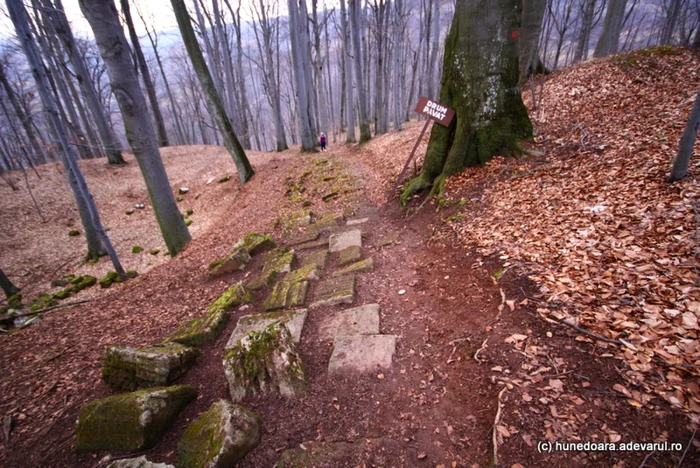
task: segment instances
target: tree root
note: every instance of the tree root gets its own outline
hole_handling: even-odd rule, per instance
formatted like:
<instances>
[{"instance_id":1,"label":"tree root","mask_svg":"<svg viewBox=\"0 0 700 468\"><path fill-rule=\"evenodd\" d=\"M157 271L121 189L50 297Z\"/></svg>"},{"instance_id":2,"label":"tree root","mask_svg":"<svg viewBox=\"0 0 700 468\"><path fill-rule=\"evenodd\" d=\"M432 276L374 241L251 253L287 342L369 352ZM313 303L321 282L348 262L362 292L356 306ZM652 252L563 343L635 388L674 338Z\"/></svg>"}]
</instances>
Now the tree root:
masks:
<instances>
[{"instance_id":1,"label":"tree root","mask_svg":"<svg viewBox=\"0 0 700 468\"><path fill-rule=\"evenodd\" d=\"M417 177L406 183L402 192L399 199L400 204L402 207L406 205L410 197L419 192L431 186L431 184L422 174Z\"/></svg>"}]
</instances>

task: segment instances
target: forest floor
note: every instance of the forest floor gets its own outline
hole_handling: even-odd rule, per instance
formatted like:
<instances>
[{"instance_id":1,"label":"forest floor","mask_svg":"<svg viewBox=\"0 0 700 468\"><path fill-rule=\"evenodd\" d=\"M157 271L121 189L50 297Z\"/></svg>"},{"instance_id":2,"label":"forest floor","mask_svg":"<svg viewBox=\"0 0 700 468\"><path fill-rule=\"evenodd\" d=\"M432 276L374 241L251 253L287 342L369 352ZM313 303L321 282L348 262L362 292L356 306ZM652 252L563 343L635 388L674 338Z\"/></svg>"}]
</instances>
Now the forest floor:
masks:
<instances>
[{"instance_id":1,"label":"forest floor","mask_svg":"<svg viewBox=\"0 0 700 468\"><path fill-rule=\"evenodd\" d=\"M397 335L397 349L391 369L365 375L327 376L332 343L319 337L320 312L311 309L299 348L310 379L310 391L298 401L263 396L243 402L263 417L263 441L240 465L248 467L273 467L283 451L343 441L352 444L348 455L321 466L460 467L496 466L699 466L700 391L698 387L700 292L696 268L698 181L693 177L671 186L663 181L700 82L700 57L689 52L663 49L581 64L555 73L534 93L539 109L533 109L531 88L524 92L537 134L532 148L543 154L516 160L497 159L449 180L443 197L426 201L418 196L405 211L386 198L423 124L409 124L404 131L377 137L361 147L331 143L327 153L299 155L294 148L280 154L249 152L258 174L244 186L239 185L231 160L220 147L176 147L161 150L173 189L189 188L179 206L191 210L193 241L175 258L166 257L137 166L130 156L127 167L112 169L99 160L80 162L125 267L139 271L140 277L105 289L88 288L69 300L88 299L87 303L46 313L40 322L0 338L0 413L4 428L0 454L1 466L97 466L123 454L75 454L74 431L78 411L87 402L112 393L101 381L101 353L107 344L139 346L160 342L181 322L200 315L232 283L246 277L250 269L207 281L207 264L225 255L245 232L269 232L279 241L292 234L276 221L306 204L315 215L342 212L349 218L364 218L363 253L374 260L374 271L358 274L356 304L378 303L381 307L381 333ZM50 289L50 281L68 273L101 275L112 268L106 258L94 265L81 264L85 239L66 234L81 227L58 165L45 165L27 175L47 222L41 223L19 174L10 174L20 190L0 184L1 210L0 266L23 291L25 302ZM190 421L228 392L221 364L224 346L240 316L259 310L262 296L251 307L235 311L219 339L202 347L195 367L177 381L196 386L199 393L156 447L145 453L150 461L176 463L178 441ZM661 442L680 444L680 449L542 451L541 442ZM394 244L381 242L392 232L400 235ZM697 145L692 171L700 173ZM289 189L305 179L304 191ZM305 178L304 172L320 171L319 177ZM147 207L125 214L137 202ZM424 154L427 135L417 153ZM329 192L339 196L323 201Z\"/></svg>"}]
</instances>

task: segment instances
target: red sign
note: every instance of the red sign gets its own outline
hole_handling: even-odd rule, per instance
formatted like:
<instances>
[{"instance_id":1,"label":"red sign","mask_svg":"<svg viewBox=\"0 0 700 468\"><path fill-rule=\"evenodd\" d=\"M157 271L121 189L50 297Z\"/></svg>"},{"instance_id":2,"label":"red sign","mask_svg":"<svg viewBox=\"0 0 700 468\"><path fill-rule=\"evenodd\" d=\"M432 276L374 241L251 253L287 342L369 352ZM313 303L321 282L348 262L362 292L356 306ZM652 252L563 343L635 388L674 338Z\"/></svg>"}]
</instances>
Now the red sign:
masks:
<instances>
[{"instance_id":1,"label":"red sign","mask_svg":"<svg viewBox=\"0 0 700 468\"><path fill-rule=\"evenodd\" d=\"M455 110L442 105L423 96L420 96L418 103L414 111L446 127L449 126L455 114Z\"/></svg>"}]
</instances>

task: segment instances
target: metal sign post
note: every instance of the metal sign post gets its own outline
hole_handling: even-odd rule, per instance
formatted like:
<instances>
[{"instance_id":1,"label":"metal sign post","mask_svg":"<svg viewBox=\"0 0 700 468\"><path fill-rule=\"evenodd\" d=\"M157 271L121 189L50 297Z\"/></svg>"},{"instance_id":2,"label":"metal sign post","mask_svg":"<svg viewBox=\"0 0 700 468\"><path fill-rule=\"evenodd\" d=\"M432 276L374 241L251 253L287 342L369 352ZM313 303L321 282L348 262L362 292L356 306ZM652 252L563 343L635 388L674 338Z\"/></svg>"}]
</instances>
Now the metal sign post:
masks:
<instances>
[{"instance_id":1,"label":"metal sign post","mask_svg":"<svg viewBox=\"0 0 700 468\"><path fill-rule=\"evenodd\" d=\"M414 111L428 118L427 119L405 165L397 178L393 188L389 196L388 202L392 199L410 163L413 159L418 146L426 130L431 122L436 122L443 126L448 127L454 118L455 110L442 105L421 95Z\"/></svg>"}]
</instances>

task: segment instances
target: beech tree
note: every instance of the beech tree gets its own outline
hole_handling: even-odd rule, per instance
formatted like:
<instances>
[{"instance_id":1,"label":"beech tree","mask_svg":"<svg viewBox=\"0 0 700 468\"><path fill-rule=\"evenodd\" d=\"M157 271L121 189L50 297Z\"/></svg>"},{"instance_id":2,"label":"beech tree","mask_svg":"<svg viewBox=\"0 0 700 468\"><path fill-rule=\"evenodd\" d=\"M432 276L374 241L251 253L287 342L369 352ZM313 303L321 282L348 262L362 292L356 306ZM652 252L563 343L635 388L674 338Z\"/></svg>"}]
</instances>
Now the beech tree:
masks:
<instances>
[{"instance_id":1,"label":"beech tree","mask_svg":"<svg viewBox=\"0 0 700 468\"><path fill-rule=\"evenodd\" d=\"M404 205L410 196L432 185L432 193L440 193L445 179L471 165L484 164L497 154L514 155L523 152L519 140L532 137L532 126L518 86L519 77L518 64L517 32L521 21L521 2L517 0L457 0L452 24L446 40L443 67L443 76L439 103L455 109L456 114L450 126L434 125L432 131L423 167L419 176L406 184L400 200Z\"/></svg>"},{"instance_id":2,"label":"beech tree","mask_svg":"<svg viewBox=\"0 0 700 468\"><path fill-rule=\"evenodd\" d=\"M293 63L293 70L295 81L298 112L297 116L300 128L301 146L302 151L311 151L316 146L316 135L317 131L315 117L315 101L311 76L311 68L309 52L309 40L307 23L308 17L304 0L288 0L290 38Z\"/></svg>"},{"instance_id":3,"label":"beech tree","mask_svg":"<svg viewBox=\"0 0 700 468\"><path fill-rule=\"evenodd\" d=\"M353 48L355 71L355 75L359 105L358 107L360 134L360 143L368 141L371 137L368 114L366 87L364 84L364 80L362 60L361 35L361 9L360 0L349 0L348 7L349 7L350 25Z\"/></svg>"},{"instance_id":4,"label":"beech tree","mask_svg":"<svg viewBox=\"0 0 700 468\"><path fill-rule=\"evenodd\" d=\"M245 154L244 150L234 132L230 120L227 115L220 97L196 39L190 19L183 0L171 0L181 34L202 89L210 114L216 123L223 136L224 144L235 162L241 184L247 181L255 174Z\"/></svg>"},{"instance_id":5,"label":"beech tree","mask_svg":"<svg viewBox=\"0 0 700 468\"><path fill-rule=\"evenodd\" d=\"M353 55L350 37L350 31L348 26L348 22L345 4L345 0L340 0L341 10L341 29L343 49L343 63L345 79L346 83L345 88L345 114L344 116L347 128L346 143L356 143L355 128L355 121L353 89L353 73L352 69Z\"/></svg>"},{"instance_id":6,"label":"beech tree","mask_svg":"<svg viewBox=\"0 0 700 468\"><path fill-rule=\"evenodd\" d=\"M107 68L113 92L119 105L126 130L128 140L143 175L151 204L165 242L171 255L176 255L190 241L191 237L176 203L158 148L158 138L148 114L145 102L131 58L130 49L120 23L114 0L79 0L80 7L93 32L101 54Z\"/></svg>"},{"instance_id":7,"label":"beech tree","mask_svg":"<svg viewBox=\"0 0 700 468\"><path fill-rule=\"evenodd\" d=\"M116 271L123 280L127 278L113 247L102 225L96 205L78 165L73 148L69 142L63 117L58 110L55 97L50 88L49 81L42 58L29 26L29 18L22 2L11 0L6 0L7 7L12 21L32 72L46 114L60 150L62 163L68 176L71 188L75 197L87 236L87 228L97 232L97 240L94 248L100 251L89 250L88 257L94 257L99 256L102 249L106 250L111 259ZM90 250L90 239L88 245Z\"/></svg>"},{"instance_id":8,"label":"beech tree","mask_svg":"<svg viewBox=\"0 0 700 468\"><path fill-rule=\"evenodd\" d=\"M624 19L627 0L609 0L602 31L595 49L594 57L599 58L618 53L619 39L621 32Z\"/></svg>"}]
</instances>

